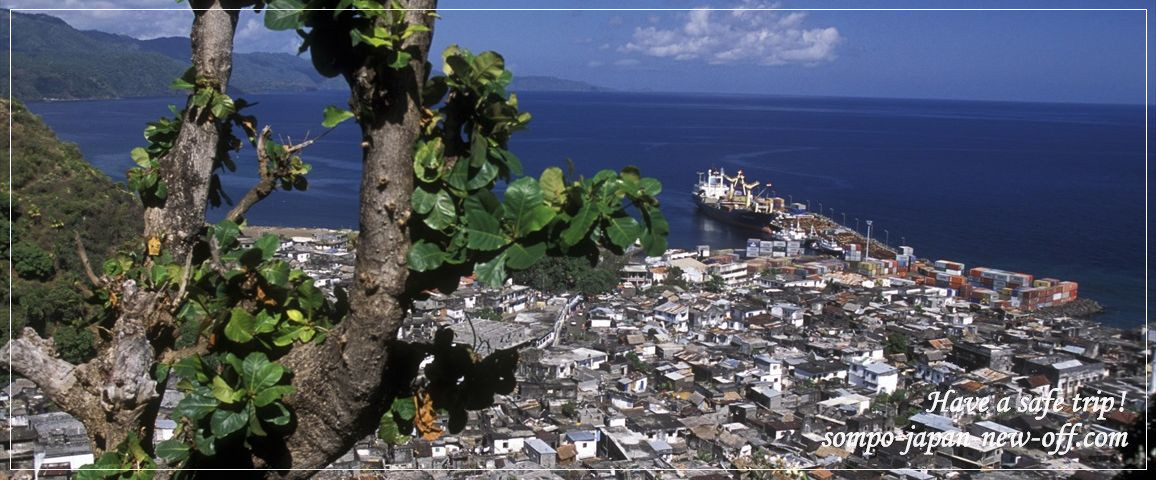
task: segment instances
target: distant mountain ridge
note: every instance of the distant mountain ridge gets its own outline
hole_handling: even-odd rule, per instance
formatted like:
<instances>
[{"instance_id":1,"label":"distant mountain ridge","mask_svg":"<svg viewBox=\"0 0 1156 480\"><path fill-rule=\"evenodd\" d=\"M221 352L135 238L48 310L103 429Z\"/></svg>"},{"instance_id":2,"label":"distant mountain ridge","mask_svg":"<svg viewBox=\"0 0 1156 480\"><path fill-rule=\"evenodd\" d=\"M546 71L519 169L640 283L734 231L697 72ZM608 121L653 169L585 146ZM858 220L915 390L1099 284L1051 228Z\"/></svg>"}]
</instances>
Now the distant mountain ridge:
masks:
<instances>
[{"instance_id":1,"label":"distant mountain ridge","mask_svg":"<svg viewBox=\"0 0 1156 480\"><path fill-rule=\"evenodd\" d=\"M615 90L609 88L593 85L585 82L565 79L549 76L519 76L515 74L510 90L515 92L520 91L552 91L575 92L607 92Z\"/></svg>"},{"instance_id":2,"label":"distant mountain ridge","mask_svg":"<svg viewBox=\"0 0 1156 480\"><path fill-rule=\"evenodd\" d=\"M0 42L12 41L13 96L25 101L95 99L172 95L171 82L189 67L190 51L189 39L182 37L166 37L144 40L94 30L77 30L59 18L44 14L12 13L12 30L18 34L10 35L5 11L0 17ZM261 52L234 54L234 67L230 85L231 93L297 92L346 89L341 78L326 78L316 72L307 56ZM607 89L582 82L544 76L515 77L512 91L610 91ZM8 51L0 53L0 65L8 65ZM7 94L7 85L0 86L0 94Z\"/></svg>"},{"instance_id":3,"label":"distant mountain ridge","mask_svg":"<svg viewBox=\"0 0 1156 480\"><path fill-rule=\"evenodd\" d=\"M51 99L93 99L168 95L173 93L169 85L189 67L190 47L188 38L171 37L143 40L105 32L77 30L59 18L48 15L13 13L12 28L17 34L12 37L13 95L25 101ZM285 53L240 53L234 55L234 66L230 89L238 93L281 92L297 92L345 88L341 80L326 78L315 72L308 59ZM7 21L0 21L0 41L7 43L10 34ZM8 53L2 52L0 58L6 66Z\"/></svg>"}]
</instances>

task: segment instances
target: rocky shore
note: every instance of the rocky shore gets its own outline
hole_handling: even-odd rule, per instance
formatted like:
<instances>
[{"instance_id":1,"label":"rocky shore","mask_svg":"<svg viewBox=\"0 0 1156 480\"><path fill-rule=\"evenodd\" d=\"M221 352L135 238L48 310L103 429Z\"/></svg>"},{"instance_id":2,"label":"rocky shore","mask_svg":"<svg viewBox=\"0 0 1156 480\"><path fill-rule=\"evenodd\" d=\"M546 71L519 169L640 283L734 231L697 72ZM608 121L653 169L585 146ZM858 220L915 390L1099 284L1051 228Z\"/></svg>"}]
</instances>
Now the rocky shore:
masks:
<instances>
[{"instance_id":1,"label":"rocky shore","mask_svg":"<svg viewBox=\"0 0 1156 480\"><path fill-rule=\"evenodd\" d=\"M1041 309L1035 314L1051 318L1060 317L1088 318L1104 311L1104 307L1094 300L1086 298L1079 298L1068 303L1052 307Z\"/></svg>"}]
</instances>

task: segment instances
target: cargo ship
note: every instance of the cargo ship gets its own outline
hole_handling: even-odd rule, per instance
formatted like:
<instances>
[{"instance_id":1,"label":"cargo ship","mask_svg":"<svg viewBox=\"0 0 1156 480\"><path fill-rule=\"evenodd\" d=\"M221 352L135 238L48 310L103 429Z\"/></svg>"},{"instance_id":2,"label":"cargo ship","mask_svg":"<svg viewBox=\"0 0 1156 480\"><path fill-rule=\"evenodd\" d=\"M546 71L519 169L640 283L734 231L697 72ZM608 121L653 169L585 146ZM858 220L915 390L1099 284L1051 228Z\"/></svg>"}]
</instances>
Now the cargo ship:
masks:
<instances>
[{"instance_id":1,"label":"cargo ship","mask_svg":"<svg viewBox=\"0 0 1156 480\"><path fill-rule=\"evenodd\" d=\"M747 182L741 169L735 177L728 177L723 169L698 172L699 179L692 196L699 210L712 219L747 229L761 231L765 233L772 233L772 222L777 216L774 199L764 197L752 189L759 187L760 182Z\"/></svg>"}]
</instances>

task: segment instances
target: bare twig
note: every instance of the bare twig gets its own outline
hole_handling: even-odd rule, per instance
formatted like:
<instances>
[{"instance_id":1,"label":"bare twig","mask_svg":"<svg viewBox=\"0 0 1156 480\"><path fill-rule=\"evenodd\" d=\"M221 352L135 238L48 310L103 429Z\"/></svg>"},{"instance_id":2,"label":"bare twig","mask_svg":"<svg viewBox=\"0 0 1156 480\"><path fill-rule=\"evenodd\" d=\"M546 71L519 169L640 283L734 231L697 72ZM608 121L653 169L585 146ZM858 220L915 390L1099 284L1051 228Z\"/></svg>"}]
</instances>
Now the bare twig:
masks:
<instances>
[{"instance_id":1,"label":"bare twig","mask_svg":"<svg viewBox=\"0 0 1156 480\"><path fill-rule=\"evenodd\" d=\"M225 275L226 271L220 257L220 247L218 242L216 236L210 236L209 245L212 265L215 270L222 275Z\"/></svg>"},{"instance_id":2,"label":"bare twig","mask_svg":"<svg viewBox=\"0 0 1156 480\"><path fill-rule=\"evenodd\" d=\"M278 179L287 175L289 167L288 162L270 158L266 151L266 143L271 133L271 127L265 126L257 137L256 146L258 159L259 181L247 192L227 215L228 220L238 223L249 209L254 205L272 193ZM330 128L317 137L302 142L298 144L283 146L285 157L301 152L334 129ZM271 162L276 163L270 168Z\"/></svg>"},{"instance_id":3,"label":"bare twig","mask_svg":"<svg viewBox=\"0 0 1156 480\"><path fill-rule=\"evenodd\" d=\"M192 251L187 256L182 273L182 277L179 286L178 291L173 303L174 307L179 306L186 292L187 285L192 273L191 265L192 263Z\"/></svg>"},{"instance_id":4,"label":"bare twig","mask_svg":"<svg viewBox=\"0 0 1156 480\"><path fill-rule=\"evenodd\" d=\"M271 127L265 126L257 137L256 142L256 149L258 160L258 168L259 180L241 199L227 215L226 218L238 224L246 212L254 205L272 192L276 178L269 169L270 159L266 151L266 143L271 133Z\"/></svg>"},{"instance_id":5,"label":"bare twig","mask_svg":"<svg viewBox=\"0 0 1156 480\"><path fill-rule=\"evenodd\" d=\"M90 282L95 286L100 287L105 283L94 273L84 246L78 233L74 231L74 239L78 256L81 262L86 275Z\"/></svg>"},{"instance_id":6,"label":"bare twig","mask_svg":"<svg viewBox=\"0 0 1156 480\"><path fill-rule=\"evenodd\" d=\"M161 357L160 363L170 364L195 354L203 355L208 353L209 345L204 341L204 337L200 337L195 345L179 349L166 351Z\"/></svg>"}]
</instances>

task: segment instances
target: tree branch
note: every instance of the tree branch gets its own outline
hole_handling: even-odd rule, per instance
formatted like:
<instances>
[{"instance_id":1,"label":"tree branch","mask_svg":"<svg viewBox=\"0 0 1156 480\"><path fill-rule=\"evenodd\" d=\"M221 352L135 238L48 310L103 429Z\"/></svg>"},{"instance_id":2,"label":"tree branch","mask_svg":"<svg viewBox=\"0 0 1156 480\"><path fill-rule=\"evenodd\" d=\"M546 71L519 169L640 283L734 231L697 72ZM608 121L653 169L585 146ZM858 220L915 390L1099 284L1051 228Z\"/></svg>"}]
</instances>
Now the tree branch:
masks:
<instances>
[{"instance_id":1,"label":"tree branch","mask_svg":"<svg viewBox=\"0 0 1156 480\"><path fill-rule=\"evenodd\" d=\"M226 218L235 223L240 223L245 213L254 205L269 195L274 188L276 179L269 168L270 160L266 150L266 142L272 130L267 124L256 138L256 148L258 163L259 180L227 214Z\"/></svg>"},{"instance_id":2,"label":"tree branch","mask_svg":"<svg viewBox=\"0 0 1156 480\"><path fill-rule=\"evenodd\" d=\"M192 275L192 271L191 267L192 263L192 251L186 256L186 260L182 272L182 277L180 281L177 294L173 301L174 308L180 306L184 298L188 283Z\"/></svg>"},{"instance_id":3,"label":"tree branch","mask_svg":"<svg viewBox=\"0 0 1156 480\"><path fill-rule=\"evenodd\" d=\"M32 328L26 327L19 337L14 338L0 349L0 366L28 379L38 386L54 403L86 424L98 425L104 415L100 409L97 395L85 388L84 382L78 380L87 376L84 366L76 366L59 358L55 350L53 340L40 337ZM98 434L90 428L89 436L95 441Z\"/></svg>"},{"instance_id":4,"label":"tree branch","mask_svg":"<svg viewBox=\"0 0 1156 480\"><path fill-rule=\"evenodd\" d=\"M74 239L78 256L82 264L85 273L90 282L95 286L100 287L105 283L94 273L89 260L83 243L78 233L74 231Z\"/></svg>"},{"instance_id":5,"label":"tree branch","mask_svg":"<svg viewBox=\"0 0 1156 480\"><path fill-rule=\"evenodd\" d=\"M227 126L207 115L200 115L197 108L192 108L192 94L181 117L181 128L169 152L160 159L160 179L168 186L168 195L163 202L145 205L145 237L160 237L165 248L176 258L184 256L196 241L205 224L204 216L214 161L224 151L223 139ZM221 93L226 92L232 69L232 55L235 31L240 11L230 9L243 2L232 2L228 0L192 0L194 19L190 37L193 68L197 76Z\"/></svg>"},{"instance_id":6,"label":"tree branch","mask_svg":"<svg viewBox=\"0 0 1156 480\"><path fill-rule=\"evenodd\" d=\"M41 388L47 394L55 400L59 396L64 397L77 384L74 374L75 366L58 358L52 339L41 338L31 327L24 327L20 337L14 338L0 350L0 365L10 369L14 372L30 380Z\"/></svg>"},{"instance_id":7,"label":"tree branch","mask_svg":"<svg viewBox=\"0 0 1156 480\"><path fill-rule=\"evenodd\" d=\"M426 78L425 68L432 32L413 34L402 47L413 56L406 68L394 70L371 55L345 77L351 86L355 108L372 108L373 115L359 116L364 143L359 218L361 227L357 247L354 282L350 292L350 312L322 344L299 344L281 360L293 373L297 392L289 402L297 421L295 431L286 438L286 448L293 467L304 468L327 465L345 453L357 440L373 432L386 408L385 372L388 366L389 342L393 340L407 309L400 299L404 293L408 274L407 255L410 243L407 226L413 189L413 146L421 131L421 90ZM406 22L432 27L433 19L425 10L436 8L436 0L405 0ZM296 479L309 476L313 472L289 471L280 474Z\"/></svg>"},{"instance_id":8,"label":"tree branch","mask_svg":"<svg viewBox=\"0 0 1156 480\"><path fill-rule=\"evenodd\" d=\"M241 199L227 215L226 218L235 223L240 223L249 209L272 193L278 179L289 175L289 157L303 150L333 130L332 128L318 136L295 145L284 146L282 157L278 159L270 159L266 150L266 142L271 133L271 127L265 126L257 137L256 144L258 163L259 180ZM272 163L273 169L269 168Z\"/></svg>"}]
</instances>

